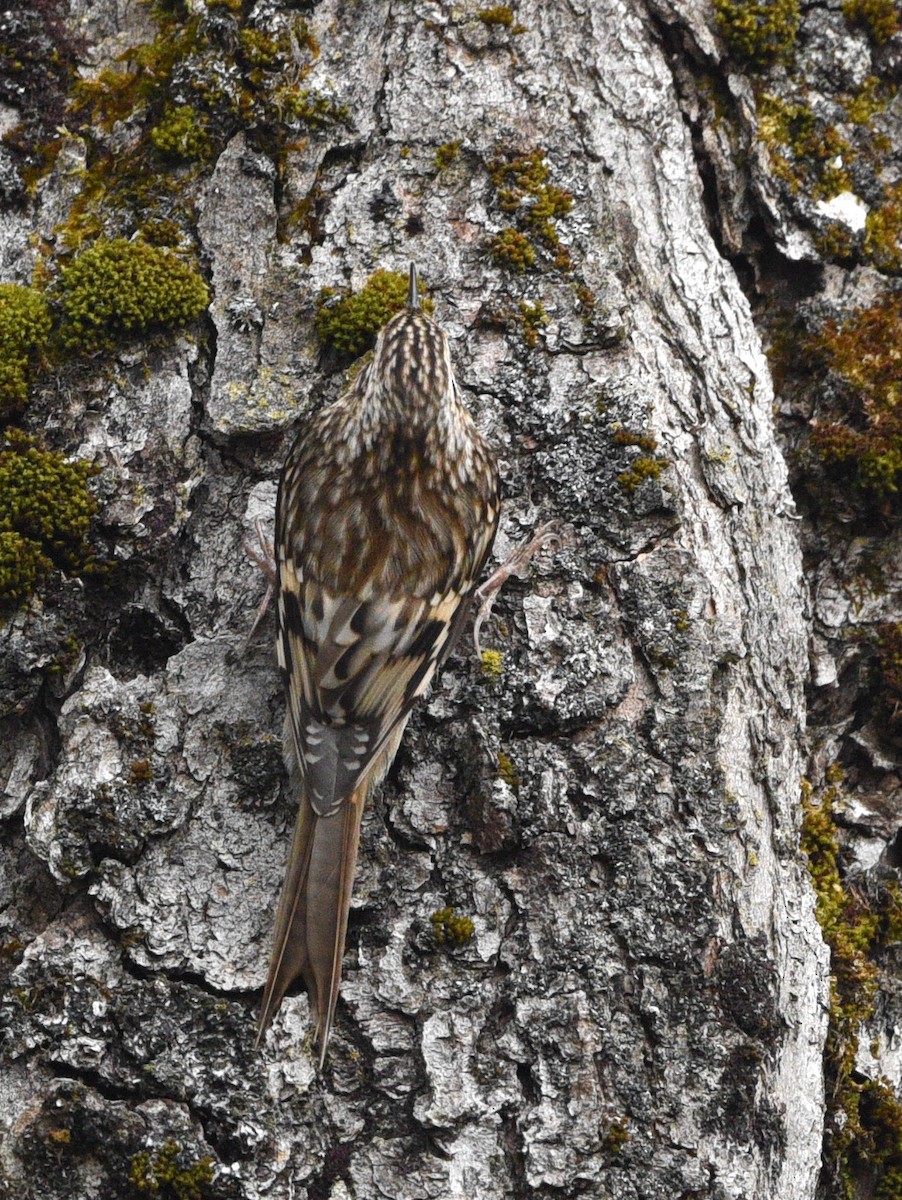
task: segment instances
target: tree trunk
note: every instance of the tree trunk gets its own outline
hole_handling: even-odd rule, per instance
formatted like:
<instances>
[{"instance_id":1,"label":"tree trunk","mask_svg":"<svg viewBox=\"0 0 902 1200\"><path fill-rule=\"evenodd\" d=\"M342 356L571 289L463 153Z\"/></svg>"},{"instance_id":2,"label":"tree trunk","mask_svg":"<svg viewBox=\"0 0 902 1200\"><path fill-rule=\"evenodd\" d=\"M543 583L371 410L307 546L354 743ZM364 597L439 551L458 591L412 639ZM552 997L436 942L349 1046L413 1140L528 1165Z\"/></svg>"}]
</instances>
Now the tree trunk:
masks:
<instances>
[{"instance_id":1,"label":"tree trunk","mask_svg":"<svg viewBox=\"0 0 902 1200\"><path fill-rule=\"evenodd\" d=\"M2 628L5 801L0 882L6 979L0 1173L10 1197L451 1198L814 1198L821 1163L829 962L799 841L809 633L799 528L775 425L772 377L741 281L748 230L796 258L794 220L767 191L766 167L740 156L697 97L706 71L732 99L731 130L751 120L748 81L723 67L724 46L707 5L576 0L506 9L325 0L301 14L280 2L204 7L190 8L220 54L225 24L275 34L302 18L319 45L298 49L292 104L326 103L291 140L250 119L195 163L159 161L188 199L212 305L191 336L121 341L115 353L56 360L35 382L23 427L98 467L94 544L113 567L99 581L54 575ZM499 455L505 497L496 560L554 519L561 539L505 586L481 642L502 655L477 658L467 635L411 722L395 766L366 813L336 1027L324 1074L314 1071L306 995L290 996L258 1051L252 1045L273 913L295 813L281 771L282 692L272 652L274 617L244 646L266 584L242 544L271 528L279 465L307 415L342 391L347 362L315 329L324 289L361 289L376 269L404 272L412 259L425 279L470 408ZM59 233L97 148L71 120L53 171L0 215L4 279L27 283L40 260L57 274L69 254ZM148 11L107 0L78 0L68 18L85 76L156 33ZM129 154L146 118L139 106L96 134L100 144ZM134 234L120 209L108 209L106 236ZM441 912L471 919L470 940ZM283 86L271 63L259 87Z\"/></svg>"}]
</instances>

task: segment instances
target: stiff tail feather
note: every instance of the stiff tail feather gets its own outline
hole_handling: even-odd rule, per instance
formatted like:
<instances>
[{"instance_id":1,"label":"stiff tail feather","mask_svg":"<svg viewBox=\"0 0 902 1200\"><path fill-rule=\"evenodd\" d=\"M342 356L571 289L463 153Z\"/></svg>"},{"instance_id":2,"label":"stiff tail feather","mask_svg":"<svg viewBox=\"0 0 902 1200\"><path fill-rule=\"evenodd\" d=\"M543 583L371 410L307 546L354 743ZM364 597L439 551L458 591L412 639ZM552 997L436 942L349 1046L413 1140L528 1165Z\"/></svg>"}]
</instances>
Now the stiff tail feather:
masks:
<instances>
[{"instance_id":1,"label":"stiff tail feather","mask_svg":"<svg viewBox=\"0 0 902 1200\"><path fill-rule=\"evenodd\" d=\"M258 1045L290 985L299 977L303 977L317 1021L316 1036L319 1047L319 1067L323 1067L340 987L341 969L367 783L361 782L332 817L318 817L306 797L302 796L281 898L276 916L272 956L258 1026Z\"/></svg>"}]
</instances>

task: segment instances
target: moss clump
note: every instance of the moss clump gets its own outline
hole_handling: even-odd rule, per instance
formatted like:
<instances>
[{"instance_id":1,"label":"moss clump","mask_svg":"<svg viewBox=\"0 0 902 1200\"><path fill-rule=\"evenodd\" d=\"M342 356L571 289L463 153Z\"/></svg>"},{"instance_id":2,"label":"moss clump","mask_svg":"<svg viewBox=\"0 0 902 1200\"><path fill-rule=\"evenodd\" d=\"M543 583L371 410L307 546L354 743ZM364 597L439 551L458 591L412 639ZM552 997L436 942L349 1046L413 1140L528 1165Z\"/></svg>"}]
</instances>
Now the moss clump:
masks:
<instances>
[{"instance_id":1,"label":"moss clump","mask_svg":"<svg viewBox=\"0 0 902 1200\"><path fill-rule=\"evenodd\" d=\"M243 28L238 35L245 58L254 67L272 68L281 62L290 49L283 41L262 30L251 28Z\"/></svg>"},{"instance_id":2,"label":"moss clump","mask_svg":"<svg viewBox=\"0 0 902 1200\"><path fill-rule=\"evenodd\" d=\"M868 308L854 311L843 323L828 322L820 334L808 342L807 353L815 372L827 372L834 385L836 396L833 406L845 408L842 419L823 422L812 427L811 442L814 452L825 465L838 470L866 494L883 499L897 492L902 475L902 295L889 295Z\"/></svg>"},{"instance_id":3,"label":"moss clump","mask_svg":"<svg viewBox=\"0 0 902 1200\"><path fill-rule=\"evenodd\" d=\"M489 26L511 27L514 23L514 14L511 8L507 6L496 6L480 10L476 14L476 18L485 24Z\"/></svg>"},{"instance_id":4,"label":"moss clump","mask_svg":"<svg viewBox=\"0 0 902 1200\"><path fill-rule=\"evenodd\" d=\"M522 272L535 265L536 259L536 252L529 238L515 229L508 226L489 241L488 248L494 261L500 266L516 271Z\"/></svg>"},{"instance_id":5,"label":"moss clump","mask_svg":"<svg viewBox=\"0 0 902 1200\"><path fill-rule=\"evenodd\" d=\"M602 1139L602 1148L610 1154L618 1154L631 1139L626 1119L625 1117L621 1117L611 1123L604 1132Z\"/></svg>"},{"instance_id":6,"label":"moss clump","mask_svg":"<svg viewBox=\"0 0 902 1200\"><path fill-rule=\"evenodd\" d=\"M1 284L0 289L0 419L14 417L20 414L26 403L30 370L43 350L51 329L51 320L46 299L38 289L12 284Z\"/></svg>"},{"instance_id":7,"label":"moss clump","mask_svg":"<svg viewBox=\"0 0 902 1200\"><path fill-rule=\"evenodd\" d=\"M636 447L646 452L632 460L627 470L619 474L617 480L622 491L630 495L647 481L659 479L663 471L670 463L667 458L657 455L658 443L654 437L618 427L614 432L613 439L616 445Z\"/></svg>"},{"instance_id":8,"label":"moss clump","mask_svg":"<svg viewBox=\"0 0 902 1200\"><path fill-rule=\"evenodd\" d=\"M208 1155L191 1164L181 1166L178 1159L182 1149L175 1141L169 1140L155 1153L141 1152L133 1157L130 1164L129 1183L138 1194L157 1196L162 1200L203 1200L209 1194L208 1186L213 1180L213 1160Z\"/></svg>"},{"instance_id":9,"label":"moss clump","mask_svg":"<svg viewBox=\"0 0 902 1200\"><path fill-rule=\"evenodd\" d=\"M206 307L209 301L207 286L196 270L171 251L139 241L101 239L62 270L60 284L60 297L64 320L60 337L68 350L92 350L112 348L118 338L164 329L177 329L195 319Z\"/></svg>"},{"instance_id":10,"label":"moss clump","mask_svg":"<svg viewBox=\"0 0 902 1200\"><path fill-rule=\"evenodd\" d=\"M524 339L529 347L533 348L537 345L539 338L539 330L547 324L548 317L541 300L534 305L521 300L520 307L521 322L523 329Z\"/></svg>"},{"instance_id":11,"label":"moss clump","mask_svg":"<svg viewBox=\"0 0 902 1200\"><path fill-rule=\"evenodd\" d=\"M456 160L459 154L462 143L461 139L440 145L436 151L434 160L436 170L442 172Z\"/></svg>"},{"instance_id":12,"label":"moss clump","mask_svg":"<svg viewBox=\"0 0 902 1200\"><path fill-rule=\"evenodd\" d=\"M885 42L902 28L902 21L898 4L891 0L846 0L842 5L842 11L849 22L866 30L873 41L878 45Z\"/></svg>"},{"instance_id":13,"label":"moss clump","mask_svg":"<svg viewBox=\"0 0 902 1200\"><path fill-rule=\"evenodd\" d=\"M512 759L505 752L500 752L498 756L497 765L497 776L514 791L518 791L521 784L521 780L517 774Z\"/></svg>"},{"instance_id":14,"label":"moss clump","mask_svg":"<svg viewBox=\"0 0 902 1200\"><path fill-rule=\"evenodd\" d=\"M19 603L30 595L41 579L55 565L70 572L84 570L89 564L89 552L85 543L96 502L87 487L87 479L96 472L89 464L68 462L60 453L41 449L32 439L10 428L0 446L0 603L5 607Z\"/></svg>"},{"instance_id":15,"label":"moss clump","mask_svg":"<svg viewBox=\"0 0 902 1200\"><path fill-rule=\"evenodd\" d=\"M810 105L803 101L793 102L765 92L759 99L757 111L760 135L770 153L774 173L786 183L793 192L803 190L820 199L828 199L851 188L851 178L846 168L855 156L847 140L832 126L817 117ZM836 166L837 158L847 165Z\"/></svg>"},{"instance_id":16,"label":"moss clump","mask_svg":"<svg viewBox=\"0 0 902 1200\"><path fill-rule=\"evenodd\" d=\"M856 247L855 238L847 226L841 222L832 221L826 223L822 230L815 234L813 239L818 252L825 260L836 262L847 262L853 259Z\"/></svg>"},{"instance_id":17,"label":"moss clump","mask_svg":"<svg viewBox=\"0 0 902 1200\"><path fill-rule=\"evenodd\" d=\"M885 189L884 203L870 211L866 219L864 245L864 255L873 266L886 274L897 274L902 272L902 184Z\"/></svg>"},{"instance_id":18,"label":"moss clump","mask_svg":"<svg viewBox=\"0 0 902 1200\"><path fill-rule=\"evenodd\" d=\"M474 932L474 925L472 920L468 917L456 915L453 907L445 907L433 913L430 919L435 940L438 945L444 946L459 947L464 945L472 939Z\"/></svg>"},{"instance_id":19,"label":"moss clump","mask_svg":"<svg viewBox=\"0 0 902 1200\"><path fill-rule=\"evenodd\" d=\"M189 105L169 106L159 122L150 132L150 139L159 153L169 159L189 162L206 160L209 156L212 148L206 124Z\"/></svg>"},{"instance_id":20,"label":"moss clump","mask_svg":"<svg viewBox=\"0 0 902 1200\"><path fill-rule=\"evenodd\" d=\"M893 1189L902 1169L902 1107L889 1085L881 1079L858 1082L854 1077L860 1027L873 1015L877 984L877 967L872 957L879 946L894 938L899 924L899 888L887 888L876 904L869 905L861 892L845 888L839 868L839 841L833 815L844 773L837 765L829 770L824 788L816 795L807 780L803 785L802 848L806 853L816 897L816 914L831 952L830 1016L825 1063L828 1103L827 1135L825 1141L824 1174L831 1194L850 1200L861 1194L897 1198Z\"/></svg>"},{"instance_id":21,"label":"moss clump","mask_svg":"<svg viewBox=\"0 0 902 1200\"><path fill-rule=\"evenodd\" d=\"M568 251L562 246L557 231L556 221L571 211L573 204L572 194L549 182L550 172L543 150L535 149L527 154L497 157L490 165L490 176L501 211L514 216L521 229L532 241L553 256L553 264L561 270L569 270L571 263Z\"/></svg>"},{"instance_id":22,"label":"moss clump","mask_svg":"<svg viewBox=\"0 0 902 1200\"><path fill-rule=\"evenodd\" d=\"M346 105L336 103L321 93L289 85L274 90L273 101L281 119L299 123L311 129L319 130L340 124L350 126L350 112Z\"/></svg>"},{"instance_id":23,"label":"moss clump","mask_svg":"<svg viewBox=\"0 0 902 1200\"><path fill-rule=\"evenodd\" d=\"M39 545L14 531L0 531L0 609L16 606L32 594L40 580L50 568L50 562L42 552Z\"/></svg>"},{"instance_id":24,"label":"moss clump","mask_svg":"<svg viewBox=\"0 0 902 1200\"><path fill-rule=\"evenodd\" d=\"M631 494L648 480L658 480L667 461L643 456L634 460L628 470L618 475L618 484L624 492Z\"/></svg>"},{"instance_id":25,"label":"moss clump","mask_svg":"<svg viewBox=\"0 0 902 1200\"><path fill-rule=\"evenodd\" d=\"M799 23L800 13L798 0L713 0L718 25L732 53L752 66L759 68L767 65L788 51L794 43Z\"/></svg>"},{"instance_id":26,"label":"moss clump","mask_svg":"<svg viewBox=\"0 0 902 1200\"><path fill-rule=\"evenodd\" d=\"M483 650L481 656L481 668L484 675L490 679L499 679L503 672L503 655L501 651L493 650Z\"/></svg>"},{"instance_id":27,"label":"moss clump","mask_svg":"<svg viewBox=\"0 0 902 1200\"><path fill-rule=\"evenodd\" d=\"M877 76L869 76L857 90L842 100L849 122L859 125L866 125L872 117L886 109L892 97L891 91L885 87Z\"/></svg>"},{"instance_id":28,"label":"moss clump","mask_svg":"<svg viewBox=\"0 0 902 1200\"><path fill-rule=\"evenodd\" d=\"M324 343L333 347L344 356L356 357L372 347L379 331L390 318L405 307L410 287L407 274L378 269L359 292L342 295L330 288L321 292L315 324L317 332ZM423 310L430 314L435 306L426 298L422 303ZM427 290L420 280L421 295Z\"/></svg>"}]
</instances>

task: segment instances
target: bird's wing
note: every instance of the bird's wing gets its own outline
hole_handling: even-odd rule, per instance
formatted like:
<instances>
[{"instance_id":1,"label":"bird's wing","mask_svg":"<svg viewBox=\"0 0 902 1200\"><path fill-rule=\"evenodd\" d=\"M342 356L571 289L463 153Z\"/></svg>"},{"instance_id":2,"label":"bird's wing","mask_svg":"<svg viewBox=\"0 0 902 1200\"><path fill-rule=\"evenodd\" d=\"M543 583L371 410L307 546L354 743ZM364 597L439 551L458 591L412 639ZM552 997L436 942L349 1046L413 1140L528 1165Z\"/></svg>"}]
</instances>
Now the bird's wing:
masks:
<instances>
[{"instance_id":1,"label":"bird's wing","mask_svg":"<svg viewBox=\"0 0 902 1200\"><path fill-rule=\"evenodd\" d=\"M475 581L471 579L427 599L412 597L352 599L333 596L314 579L302 579L293 564L281 563L279 662L285 677L290 729L297 761L311 802L320 815L328 815L351 791L378 754L394 728L425 690L458 634Z\"/></svg>"},{"instance_id":2,"label":"bird's wing","mask_svg":"<svg viewBox=\"0 0 902 1200\"><path fill-rule=\"evenodd\" d=\"M474 581L466 580L466 595L454 589L426 600L417 598L353 600L332 596L314 579L302 580L292 563L280 563L279 632L278 652L287 693L286 738L300 796L299 812L274 930L274 944L259 1026L258 1041L292 982L303 976L316 1013L320 1060L322 1066L336 1006L363 808L370 781L381 776L393 760L412 705L424 691L461 629Z\"/></svg>"}]
</instances>

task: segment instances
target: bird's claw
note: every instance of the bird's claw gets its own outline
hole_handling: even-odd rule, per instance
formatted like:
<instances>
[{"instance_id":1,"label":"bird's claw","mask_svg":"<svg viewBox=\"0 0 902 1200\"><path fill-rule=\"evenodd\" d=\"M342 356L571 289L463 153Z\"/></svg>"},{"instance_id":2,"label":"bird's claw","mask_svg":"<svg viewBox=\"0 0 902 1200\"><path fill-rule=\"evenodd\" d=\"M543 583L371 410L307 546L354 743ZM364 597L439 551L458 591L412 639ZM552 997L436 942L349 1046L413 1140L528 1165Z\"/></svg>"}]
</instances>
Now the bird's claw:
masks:
<instances>
[{"instance_id":1,"label":"bird's claw","mask_svg":"<svg viewBox=\"0 0 902 1200\"><path fill-rule=\"evenodd\" d=\"M276 589L277 573L273 542L264 535L261 523L258 518L254 524L256 536L256 544L248 534L242 540L242 548L247 556L262 572L267 580L267 589L257 610L249 633L245 641L242 653L246 652L268 610Z\"/></svg>"},{"instance_id":2,"label":"bird's claw","mask_svg":"<svg viewBox=\"0 0 902 1200\"><path fill-rule=\"evenodd\" d=\"M480 632L483 624L490 617L496 599L502 587L510 576L521 572L541 549L551 544L562 545L563 539L560 520L552 520L539 527L530 539L519 544L489 578L473 593L481 602L474 622L473 635L477 655L481 656Z\"/></svg>"}]
</instances>

